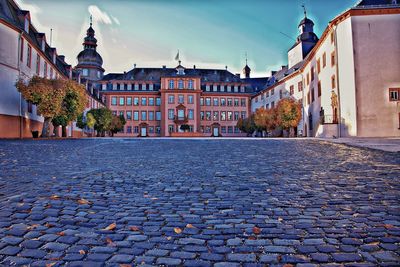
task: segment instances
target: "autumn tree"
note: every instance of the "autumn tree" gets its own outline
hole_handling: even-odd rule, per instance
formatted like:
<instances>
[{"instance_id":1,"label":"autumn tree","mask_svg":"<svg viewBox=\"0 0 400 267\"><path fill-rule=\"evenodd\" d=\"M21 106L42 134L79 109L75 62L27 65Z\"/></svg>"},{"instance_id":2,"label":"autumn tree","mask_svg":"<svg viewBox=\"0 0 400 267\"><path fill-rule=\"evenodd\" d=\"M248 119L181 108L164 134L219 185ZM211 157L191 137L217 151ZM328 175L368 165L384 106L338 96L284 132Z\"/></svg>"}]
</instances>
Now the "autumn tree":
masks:
<instances>
[{"instance_id":1,"label":"autumn tree","mask_svg":"<svg viewBox=\"0 0 400 267\"><path fill-rule=\"evenodd\" d=\"M300 103L294 99L292 98L286 98L279 101L276 108L277 115L277 124L283 128L281 129L293 131L291 130L298 125L300 121L302 116L301 111L302 107Z\"/></svg>"},{"instance_id":2,"label":"autumn tree","mask_svg":"<svg viewBox=\"0 0 400 267\"><path fill-rule=\"evenodd\" d=\"M277 113L275 108L267 109L266 109L262 107L262 108L257 109L254 115L254 120L256 127L260 130L268 132L272 131L278 126L277 123Z\"/></svg>"},{"instance_id":3,"label":"autumn tree","mask_svg":"<svg viewBox=\"0 0 400 267\"><path fill-rule=\"evenodd\" d=\"M91 130L93 129L96 123L96 121L92 113L87 113L85 117L84 113L82 113L78 115L76 124L79 128L83 129L86 127Z\"/></svg>"},{"instance_id":4,"label":"autumn tree","mask_svg":"<svg viewBox=\"0 0 400 267\"><path fill-rule=\"evenodd\" d=\"M111 134L111 136L114 136L114 134L119 132L123 130L126 123L126 121L123 115L117 116L113 115L112 120L110 125L109 130Z\"/></svg>"},{"instance_id":5,"label":"autumn tree","mask_svg":"<svg viewBox=\"0 0 400 267\"><path fill-rule=\"evenodd\" d=\"M42 78L37 76L33 76L27 83L20 77L16 83L16 87L22 95L24 99L31 102L37 106L38 113L39 113L44 117L44 121L42 131L42 137L48 137L50 134L50 124L52 120L56 115L60 113L62 102L66 93L64 89L63 83L59 79L51 80L46 78Z\"/></svg>"},{"instance_id":6,"label":"autumn tree","mask_svg":"<svg viewBox=\"0 0 400 267\"><path fill-rule=\"evenodd\" d=\"M97 136L104 136L106 131L110 130L110 127L113 117L112 111L106 108L100 108L98 109L91 109L88 113L92 114L95 120L94 128L97 132Z\"/></svg>"},{"instance_id":7,"label":"autumn tree","mask_svg":"<svg viewBox=\"0 0 400 267\"><path fill-rule=\"evenodd\" d=\"M62 126L62 136L66 138L66 128L68 124L72 121L76 120L79 114L83 112L87 103L87 98L86 91L83 85L81 85L76 82L72 80L62 80L63 85L65 92L66 92L62 102L62 106L59 114L56 115L53 119L53 123L54 127Z\"/></svg>"},{"instance_id":8,"label":"autumn tree","mask_svg":"<svg viewBox=\"0 0 400 267\"><path fill-rule=\"evenodd\" d=\"M254 117L253 113L250 117L242 119L243 118L239 118L239 119L237 122L237 127L243 132L247 133L248 136L252 134L256 129L256 126L254 122Z\"/></svg>"}]
</instances>

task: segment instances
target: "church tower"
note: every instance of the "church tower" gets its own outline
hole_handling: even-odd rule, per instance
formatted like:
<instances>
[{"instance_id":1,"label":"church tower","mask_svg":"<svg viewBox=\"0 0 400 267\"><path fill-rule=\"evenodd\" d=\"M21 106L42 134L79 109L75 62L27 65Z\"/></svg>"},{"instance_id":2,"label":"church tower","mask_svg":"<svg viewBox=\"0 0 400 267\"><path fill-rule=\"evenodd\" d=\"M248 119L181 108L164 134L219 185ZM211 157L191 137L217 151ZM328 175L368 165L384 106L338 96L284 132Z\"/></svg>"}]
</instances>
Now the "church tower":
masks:
<instances>
[{"instance_id":1,"label":"church tower","mask_svg":"<svg viewBox=\"0 0 400 267\"><path fill-rule=\"evenodd\" d=\"M289 69L295 65L303 60L317 43L319 39L314 32L314 24L312 20L307 17L307 13L305 8L303 5L304 11L304 18L299 22L298 28L300 33L296 40L295 44L289 49L288 53Z\"/></svg>"},{"instance_id":2,"label":"church tower","mask_svg":"<svg viewBox=\"0 0 400 267\"><path fill-rule=\"evenodd\" d=\"M80 73L81 77L89 81L93 81L94 82L102 79L104 73L104 69L102 67L103 61L101 57L96 50L97 44L97 40L95 37L95 32L92 26L92 17L90 17L90 27L88 28L86 37L84 39L83 46L83 50L77 55L78 64L75 68Z\"/></svg>"},{"instance_id":3,"label":"church tower","mask_svg":"<svg viewBox=\"0 0 400 267\"><path fill-rule=\"evenodd\" d=\"M250 78L250 74L251 70L247 63L248 63L247 60L247 52L246 54L246 64L244 68L243 69L243 73L245 77L246 78Z\"/></svg>"}]
</instances>

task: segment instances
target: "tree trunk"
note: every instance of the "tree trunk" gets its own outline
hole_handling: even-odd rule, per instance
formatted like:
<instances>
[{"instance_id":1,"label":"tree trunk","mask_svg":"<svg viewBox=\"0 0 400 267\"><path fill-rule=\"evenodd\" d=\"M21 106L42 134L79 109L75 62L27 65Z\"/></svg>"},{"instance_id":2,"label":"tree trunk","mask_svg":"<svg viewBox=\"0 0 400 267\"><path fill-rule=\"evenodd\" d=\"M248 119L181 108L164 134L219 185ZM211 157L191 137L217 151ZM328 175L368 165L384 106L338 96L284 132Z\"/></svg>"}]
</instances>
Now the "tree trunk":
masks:
<instances>
[{"instance_id":1,"label":"tree trunk","mask_svg":"<svg viewBox=\"0 0 400 267\"><path fill-rule=\"evenodd\" d=\"M42 131L42 137L49 137L50 133L50 125L52 118L48 117L47 116L44 120Z\"/></svg>"},{"instance_id":2,"label":"tree trunk","mask_svg":"<svg viewBox=\"0 0 400 267\"><path fill-rule=\"evenodd\" d=\"M62 137L67 137L67 130L66 126L62 126Z\"/></svg>"},{"instance_id":3,"label":"tree trunk","mask_svg":"<svg viewBox=\"0 0 400 267\"><path fill-rule=\"evenodd\" d=\"M55 136L55 137L59 137L58 126L57 126L53 124L53 132Z\"/></svg>"}]
</instances>

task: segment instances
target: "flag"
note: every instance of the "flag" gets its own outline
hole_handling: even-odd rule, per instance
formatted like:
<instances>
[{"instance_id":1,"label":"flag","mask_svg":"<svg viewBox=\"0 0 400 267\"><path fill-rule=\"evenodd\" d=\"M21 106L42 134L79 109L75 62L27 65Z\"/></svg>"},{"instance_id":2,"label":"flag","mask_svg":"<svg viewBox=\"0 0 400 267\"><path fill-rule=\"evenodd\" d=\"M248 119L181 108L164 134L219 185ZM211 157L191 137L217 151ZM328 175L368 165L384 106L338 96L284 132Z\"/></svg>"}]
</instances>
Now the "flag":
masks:
<instances>
[{"instance_id":1,"label":"flag","mask_svg":"<svg viewBox=\"0 0 400 267\"><path fill-rule=\"evenodd\" d=\"M179 49L175 58L175 60L177 60L178 62L179 58Z\"/></svg>"}]
</instances>

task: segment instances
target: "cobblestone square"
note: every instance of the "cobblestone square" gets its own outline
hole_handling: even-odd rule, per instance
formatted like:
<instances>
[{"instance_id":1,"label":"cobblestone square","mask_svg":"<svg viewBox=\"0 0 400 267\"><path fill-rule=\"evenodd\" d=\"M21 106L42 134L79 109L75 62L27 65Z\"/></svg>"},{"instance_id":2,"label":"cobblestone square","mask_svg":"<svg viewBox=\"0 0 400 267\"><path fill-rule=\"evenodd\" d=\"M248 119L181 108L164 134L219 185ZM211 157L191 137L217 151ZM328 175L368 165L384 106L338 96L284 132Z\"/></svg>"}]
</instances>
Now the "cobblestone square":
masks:
<instances>
[{"instance_id":1,"label":"cobblestone square","mask_svg":"<svg viewBox=\"0 0 400 267\"><path fill-rule=\"evenodd\" d=\"M83 140L37 141L0 141L0 265L59 266L134 266L138 265L195 266L314 266L395 266L400 264L399 248L400 238L400 154L351 147L314 140L212 139L185 140L141 139L87 139Z\"/></svg>"}]
</instances>

